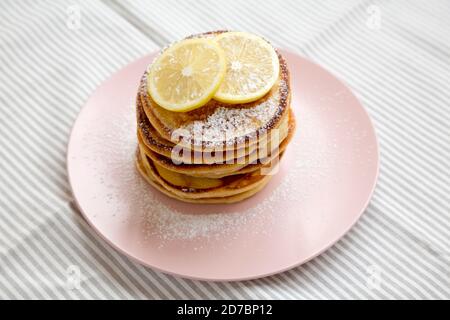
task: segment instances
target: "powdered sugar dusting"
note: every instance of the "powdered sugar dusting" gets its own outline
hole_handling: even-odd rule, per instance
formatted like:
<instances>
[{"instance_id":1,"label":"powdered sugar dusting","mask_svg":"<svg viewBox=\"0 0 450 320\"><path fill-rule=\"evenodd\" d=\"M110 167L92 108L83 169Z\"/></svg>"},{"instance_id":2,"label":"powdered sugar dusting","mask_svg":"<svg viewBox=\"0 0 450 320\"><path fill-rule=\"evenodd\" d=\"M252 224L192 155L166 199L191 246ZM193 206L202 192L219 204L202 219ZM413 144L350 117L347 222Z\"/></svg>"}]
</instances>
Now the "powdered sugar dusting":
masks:
<instances>
[{"instance_id":1,"label":"powdered sugar dusting","mask_svg":"<svg viewBox=\"0 0 450 320\"><path fill-rule=\"evenodd\" d=\"M87 130L82 138L82 142L86 150L83 157L84 162L89 164L85 173L98 182L90 195L96 201L103 201L102 207L103 211L95 214L106 216L110 219L119 219L121 223L136 225L147 240L158 238L162 244L173 241L204 239L207 243L226 236L232 238L241 232L251 233L270 233L270 226L274 217L277 195L282 192L273 191L272 196L255 206L244 210L210 210L206 213L187 212L178 210L166 197L149 185L140 175L135 166L135 151L137 144L135 132L135 117L128 107L119 114L105 115L104 119L98 119L98 123L105 121L109 122L109 126L98 126L92 131Z\"/></svg>"},{"instance_id":2,"label":"powdered sugar dusting","mask_svg":"<svg viewBox=\"0 0 450 320\"><path fill-rule=\"evenodd\" d=\"M187 142L192 142L196 145L203 145L207 147L214 147L226 141L226 144L231 145L252 136L259 130L265 130L269 128L272 120L278 117L285 110L280 104L281 96L287 95L288 91L287 83L281 79L277 92L264 101L257 104L252 107L248 108L219 107L210 115L204 120L191 122L184 126L180 126L180 132L183 132L183 140Z\"/></svg>"},{"instance_id":3,"label":"powdered sugar dusting","mask_svg":"<svg viewBox=\"0 0 450 320\"><path fill-rule=\"evenodd\" d=\"M240 231L255 232L267 231L267 229L263 229L261 217L256 217L260 214L263 214L265 208L253 208L245 212L217 212L205 214L190 214L184 213L169 207L161 202L152 200L146 204L150 210L143 210L142 221L143 231L148 238L156 236L164 240L191 240L201 238L205 240L211 240L221 238L225 235L232 236Z\"/></svg>"},{"instance_id":4,"label":"powdered sugar dusting","mask_svg":"<svg viewBox=\"0 0 450 320\"><path fill-rule=\"evenodd\" d=\"M139 237L150 244L157 243L161 248L172 243L180 243L187 246L193 241L206 246L220 242L222 247L228 244L222 239L235 239L244 234L264 235L270 238L274 227L281 228L279 222L284 219L297 219L308 216L308 212L300 212L293 218L289 216L286 210L280 210L280 203L293 203L297 205L302 201L308 201L315 193L324 177L330 175L333 170L335 148L315 142L327 138L322 136L327 131L317 130L318 124L315 116L303 115L301 125L304 140L294 139L289 147L285 156L282 160L281 166L285 165L288 169L278 173L275 178L278 182L272 183L260 193L260 201L251 205L238 206L182 205L174 200L170 200L152 187L142 178L135 168L136 122L132 105L114 113L102 114L96 123L108 122L108 126L100 125L85 133L83 144L86 148L82 156L88 158L89 167L85 173L98 182L90 196L97 201L103 201L102 212L95 213L119 221L132 230L141 233ZM262 110L249 114L263 120ZM232 126L238 128L241 122L231 118ZM219 121L219 115L208 121ZM275 108L267 105L261 108ZM231 111L223 110L225 114Z\"/></svg>"},{"instance_id":5,"label":"powdered sugar dusting","mask_svg":"<svg viewBox=\"0 0 450 320\"><path fill-rule=\"evenodd\" d=\"M321 146L314 143L315 139L308 139L311 143L293 141L292 152L302 159L308 158L308 161L297 162L290 160L287 171L283 171L278 183L272 184L264 191L265 197L259 202L249 207L217 206L210 206L207 213L190 210L186 211L153 188L140 176L135 167L135 149L137 145L135 130L135 118L130 106L119 113L104 115L98 122L107 121L109 126L98 126L94 132L87 132L83 142L86 148L85 157L89 157L90 166L85 174L93 176L100 184L93 189L92 198L103 199L105 211L97 214L107 216L111 219L119 219L124 224L131 224L137 226L144 238L151 242L158 238L159 247L180 240L188 242L201 240L206 245L220 239L232 239L243 233L248 234L263 234L269 237L272 229L285 213L279 210L280 201L297 203L302 200L306 200L315 187L314 182L322 179L322 175L310 176L302 185L302 190L299 190L298 177L314 171L325 175L329 173L328 163L334 158L325 152ZM316 136L315 123L306 117L302 123L304 133ZM186 205L191 208L199 208L204 205ZM299 155L304 152L309 154L305 157ZM260 116L262 112L258 110L255 115ZM285 156L282 160L282 164L287 160ZM237 121L234 125L239 126Z\"/></svg>"},{"instance_id":6,"label":"powdered sugar dusting","mask_svg":"<svg viewBox=\"0 0 450 320\"><path fill-rule=\"evenodd\" d=\"M277 200L285 192L286 184L272 191L270 196L255 206L240 210L228 210L212 209L205 213L201 213L181 211L175 206L166 197L149 185L136 170L134 161L136 144L134 125L135 120L133 114L124 114L110 119L103 119L111 124L104 130L98 127L95 134L87 131L83 141L87 150L86 155L89 159L90 166L85 174L92 175L99 185L94 188L91 197L97 201L104 201L104 211L96 214L106 216L110 219L118 219L124 224L137 225L145 240L151 241L157 238L161 247L174 241L181 240L189 241L203 239L205 245L225 237L232 239L242 232L249 234L270 234L270 226L282 213L276 211Z\"/></svg>"}]
</instances>

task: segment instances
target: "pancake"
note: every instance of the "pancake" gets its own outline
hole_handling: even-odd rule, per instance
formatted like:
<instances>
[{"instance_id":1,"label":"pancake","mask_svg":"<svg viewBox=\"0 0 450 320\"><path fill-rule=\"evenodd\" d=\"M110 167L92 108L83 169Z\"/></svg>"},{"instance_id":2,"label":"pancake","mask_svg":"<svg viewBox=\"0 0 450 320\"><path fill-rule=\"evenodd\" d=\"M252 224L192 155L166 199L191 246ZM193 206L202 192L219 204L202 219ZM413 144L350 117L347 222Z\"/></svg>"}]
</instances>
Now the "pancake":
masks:
<instances>
[{"instance_id":1,"label":"pancake","mask_svg":"<svg viewBox=\"0 0 450 320\"><path fill-rule=\"evenodd\" d=\"M166 180L157 169L151 159L147 157L140 152L140 158L145 169L148 175L165 189L176 196L183 199L217 198L221 198L236 195L240 193L249 191L267 182L272 176L270 175L262 175L258 172L253 172L241 175L225 177L216 180L220 180L221 182L219 186L208 188L197 188L186 186L180 186ZM196 179L203 179L201 178L191 177L185 176L185 182L191 182Z\"/></svg>"},{"instance_id":2,"label":"pancake","mask_svg":"<svg viewBox=\"0 0 450 320\"><path fill-rule=\"evenodd\" d=\"M203 107L186 112L173 112L165 109L156 104L147 91L147 71L142 78L138 95L143 107L144 111L153 127L163 139L176 143L193 150L203 151L213 148L221 147L225 150L236 150L257 143L258 139L264 136L271 130L278 127L289 109L290 99L290 82L288 69L285 59L278 53L280 68L279 79L268 93L263 97L255 102L240 104L229 104L211 100ZM207 33L196 37L209 36L215 33Z\"/></svg>"},{"instance_id":3,"label":"pancake","mask_svg":"<svg viewBox=\"0 0 450 320\"><path fill-rule=\"evenodd\" d=\"M255 152L254 156L246 156L246 163L224 164L198 165L188 164L175 164L171 159L161 155L151 150L144 141L144 140L138 132L138 141L144 153L156 164L172 171L188 175L199 177L205 177L218 178L226 176L247 173L257 170L267 163L272 161L284 151L289 143L295 131L295 119L293 113L290 111L287 125L284 129L285 132L279 132L279 138L280 144L275 145L274 141L268 144L268 150L271 149L271 152L261 150L264 155L263 157L258 157L258 152Z\"/></svg>"},{"instance_id":4,"label":"pancake","mask_svg":"<svg viewBox=\"0 0 450 320\"><path fill-rule=\"evenodd\" d=\"M202 204L229 204L238 202L248 198L252 196L262 189L267 183L261 184L257 187L251 190L242 193L227 197L209 198L201 198L195 199L183 198L176 195L172 193L163 187L157 182L149 175L147 174L139 155L136 158L136 165L138 170L144 179L153 187L158 190L162 193L170 197L184 202Z\"/></svg>"},{"instance_id":5,"label":"pancake","mask_svg":"<svg viewBox=\"0 0 450 320\"><path fill-rule=\"evenodd\" d=\"M190 150L186 147L181 154L175 150L179 150L184 148L179 146L174 150L176 144L161 137L150 123L143 110L141 101L137 99L136 106L136 112L138 127L138 137L146 146L150 150L166 158L172 159L174 163L195 164L225 164L226 167L230 167L230 163L235 165L239 164L242 167L247 164L251 163L258 159L258 148L263 142L267 142L266 150L271 150L278 146L275 143L271 144L272 139L278 139L278 142L283 140L288 134L287 130L288 122L287 115L283 117L279 127L279 137L270 133L263 139L259 139L258 143L236 150L223 151L219 148L215 149L208 153ZM262 152L259 153L265 155L272 153L268 151L266 153ZM228 170L233 168L228 168L227 170L231 172L236 170ZM212 168L219 170L218 166Z\"/></svg>"}]
</instances>

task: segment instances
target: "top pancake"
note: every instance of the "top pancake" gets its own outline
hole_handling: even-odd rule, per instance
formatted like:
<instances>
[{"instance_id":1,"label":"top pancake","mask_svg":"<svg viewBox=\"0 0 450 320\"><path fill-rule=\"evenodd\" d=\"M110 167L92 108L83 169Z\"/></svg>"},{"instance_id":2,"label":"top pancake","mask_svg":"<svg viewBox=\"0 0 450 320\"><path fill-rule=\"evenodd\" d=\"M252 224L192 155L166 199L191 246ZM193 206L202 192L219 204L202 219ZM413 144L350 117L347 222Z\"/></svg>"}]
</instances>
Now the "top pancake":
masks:
<instances>
[{"instance_id":1,"label":"top pancake","mask_svg":"<svg viewBox=\"0 0 450 320\"><path fill-rule=\"evenodd\" d=\"M278 53L280 65L280 75L278 80L272 88L265 96L254 102L242 104L229 104L211 100L204 106L188 112L175 112L164 109L154 102L147 90L147 71L142 78L139 90L139 97L149 121L161 137L172 142L193 150L217 149L226 150L238 149L256 143L261 136L266 134L272 129L277 128L289 108L290 93L289 72L284 58ZM196 35L200 37L208 37L215 33Z\"/></svg>"}]
</instances>

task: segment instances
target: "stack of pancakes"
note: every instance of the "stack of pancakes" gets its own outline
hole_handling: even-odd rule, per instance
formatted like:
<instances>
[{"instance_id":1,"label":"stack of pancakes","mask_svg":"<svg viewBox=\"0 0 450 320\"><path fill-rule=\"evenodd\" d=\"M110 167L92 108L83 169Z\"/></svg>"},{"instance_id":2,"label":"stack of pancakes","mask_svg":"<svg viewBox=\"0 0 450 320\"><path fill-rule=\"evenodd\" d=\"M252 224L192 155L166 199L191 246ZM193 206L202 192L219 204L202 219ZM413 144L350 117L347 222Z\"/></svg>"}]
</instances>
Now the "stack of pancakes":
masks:
<instances>
[{"instance_id":1,"label":"stack of pancakes","mask_svg":"<svg viewBox=\"0 0 450 320\"><path fill-rule=\"evenodd\" d=\"M175 112L164 109L153 101L147 90L147 71L142 78L136 102L138 148L136 154L137 169L149 183L168 196L187 202L200 203L232 203L248 198L263 188L272 177L278 161L293 136L295 129L295 120L290 107L290 86L288 69L284 58L278 53L280 68L279 79L265 96L254 102L242 104L229 104L211 100L203 107L187 112Z\"/></svg>"}]
</instances>

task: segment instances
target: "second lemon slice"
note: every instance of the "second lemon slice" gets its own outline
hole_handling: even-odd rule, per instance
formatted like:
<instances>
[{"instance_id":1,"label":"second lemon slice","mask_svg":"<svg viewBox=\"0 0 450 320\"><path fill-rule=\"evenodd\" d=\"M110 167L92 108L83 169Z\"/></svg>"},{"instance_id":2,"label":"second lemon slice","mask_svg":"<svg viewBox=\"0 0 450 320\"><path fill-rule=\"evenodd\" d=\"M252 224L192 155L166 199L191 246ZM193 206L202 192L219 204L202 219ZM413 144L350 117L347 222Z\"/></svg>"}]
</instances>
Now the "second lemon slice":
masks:
<instances>
[{"instance_id":1,"label":"second lemon slice","mask_svg":"<svg viewBox=\"0 0 450 320\"><path fill-rule=\"evenodd\" d=\"M196 39L188 39L175 43L164 51L153 63L150 67L147 80L149 93L155 102L162 107L168 110L178 112L185 112L199 107L207 103L213 96L219 87L224 77L226 68L225 56L221 48L213 40L198 38Z\"/></svg>"},{"instance_id":2,"label":"second lemon slice","mask_svg":"<svg viewBox=\"0 0 450 320\"><path fill-rule=\"evenodd\" d=\"M227 62L227 69L225 77L214 97L215 100L233 104L255 101L262 97L270 90L277 80L279 75L279 60L277 54L272 46L264 39L255 35L243 32L227 32L217 36L216 40L225 53Z\"/></svg>"}]
</instances>

